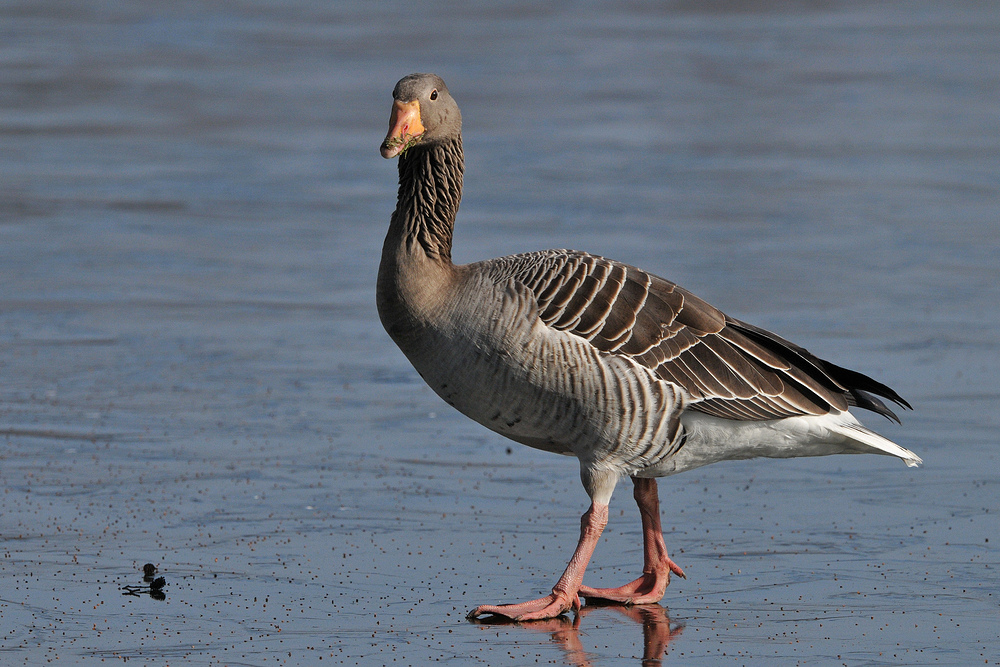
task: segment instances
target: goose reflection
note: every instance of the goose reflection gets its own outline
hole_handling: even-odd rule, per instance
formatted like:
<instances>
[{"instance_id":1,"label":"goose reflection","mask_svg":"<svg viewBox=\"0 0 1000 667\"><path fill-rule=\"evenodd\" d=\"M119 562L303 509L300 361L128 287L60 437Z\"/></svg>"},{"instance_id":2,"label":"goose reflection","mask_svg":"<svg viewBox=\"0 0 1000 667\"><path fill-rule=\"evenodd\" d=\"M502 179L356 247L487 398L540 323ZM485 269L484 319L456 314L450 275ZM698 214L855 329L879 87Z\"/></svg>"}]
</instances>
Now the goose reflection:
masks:
<instances>
[{"instance_id":1,"label":"goose reflection","mask_svg":"<svg viewBox=\"0 0 1000 667\"><path fill-rule=\"evenodd\" d=\"M471 622L481 625L515 625L532 631L550 633L552 641L563 649L566 655L566 663L578 667L593 667L597 658L588 654L581 640L580 624L589 614L597 613L606 618L610 613L618 613L642 626L643 634L643 656L640 664L646 667L659 666L669 644L680 636L683 630L683 624L675 624L673 628L666 608L658 604L639 605L635 606L606 605L587 603L572 619L562 616L551 619L516 623L505 618L495 616Z\"/></svg>"}]
</instances>

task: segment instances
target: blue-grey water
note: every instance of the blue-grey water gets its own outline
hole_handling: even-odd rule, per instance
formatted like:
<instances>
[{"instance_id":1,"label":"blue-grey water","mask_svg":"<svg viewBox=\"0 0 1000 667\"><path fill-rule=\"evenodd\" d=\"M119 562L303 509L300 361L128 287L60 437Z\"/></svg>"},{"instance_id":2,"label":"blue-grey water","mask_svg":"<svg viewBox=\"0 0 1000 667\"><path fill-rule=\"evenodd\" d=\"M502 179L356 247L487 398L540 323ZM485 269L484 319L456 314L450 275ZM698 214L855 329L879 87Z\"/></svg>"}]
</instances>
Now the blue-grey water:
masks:
<instances>
[{"instance_id":1,"label":"blue-grey water","mask_svg":"<svg viewBox=\"0 0 1000 667\"><path fill-rule=\"evenodd\" d=\"M0 663L25 665L133 662L163 665L464 664L735 664L965 665L1000 663L1000 379L1000 5L990 2L552 2L131 2L11 0L0 5ZM461 261L550 247L573 247L628 261L682 284L734 316L768 327L831 360L876 376L913 402L900 427L870 415L865 421L924 458L921 470L879 456L721 463L660 482L667 546L688 579L674 580L660 606L586 608L578 619L520 626L474 625L463 619L474 604L524 599L549 589L572 551L586 500L574 461L515 446L455 413L423 385L378 324L373 287L383 235L395 200L395 164L378 157L395 80L415 70L443 75L463 110L468 171L454 254ZM640 524L626 481L612 502L612 518L587 576L590 585L625 583L642 567ZM166 598L123 595L147 562L158 565Z\"/></svg>"}]
</instances>

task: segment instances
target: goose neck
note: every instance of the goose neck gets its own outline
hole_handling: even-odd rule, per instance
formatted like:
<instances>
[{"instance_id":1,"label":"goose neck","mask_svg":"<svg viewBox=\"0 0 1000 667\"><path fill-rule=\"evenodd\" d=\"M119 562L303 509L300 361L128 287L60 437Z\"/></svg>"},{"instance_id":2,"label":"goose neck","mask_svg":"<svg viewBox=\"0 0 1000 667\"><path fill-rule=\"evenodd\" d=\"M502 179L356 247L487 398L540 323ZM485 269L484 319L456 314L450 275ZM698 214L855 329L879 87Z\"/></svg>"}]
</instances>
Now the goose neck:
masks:
<instances>
[{"instance_id":1,"label":"goose neck","mask_svg":"<svg viewBox=\"0 0 1000 667\"><path fill-rule=\"evenodd\" d=\"M429 258L450 263L454 225L462 193L464 164L461 136L453 140L411 148L399 157L399 186L397 204L390 226L390 236L410 251L422 251Z\"/></svg>"}]
</instances>

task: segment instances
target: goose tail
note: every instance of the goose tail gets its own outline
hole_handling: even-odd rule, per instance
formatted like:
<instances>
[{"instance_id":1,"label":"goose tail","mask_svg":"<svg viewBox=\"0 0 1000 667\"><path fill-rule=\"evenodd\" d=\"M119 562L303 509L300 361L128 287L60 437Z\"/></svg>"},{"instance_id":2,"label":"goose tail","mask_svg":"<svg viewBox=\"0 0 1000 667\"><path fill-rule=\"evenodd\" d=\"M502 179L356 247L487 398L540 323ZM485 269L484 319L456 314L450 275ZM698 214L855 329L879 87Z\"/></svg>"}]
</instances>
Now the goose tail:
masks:
<instances>
[{"instance_id":1,"label":"goose tail","mask_svg":"<svg viewBox=\"0 0 1000 667\"><path fill-rule=\"evenodd\" d=\"M870 430L857 421L851 414L846 412L841 415L847 418L829 426L831 431L840 435L852 443L864 446L860 448L867 452L895 456L899 458L909 467L916 467L922 465L922 459L913 452Z\"/></svg>"}]
</instances>

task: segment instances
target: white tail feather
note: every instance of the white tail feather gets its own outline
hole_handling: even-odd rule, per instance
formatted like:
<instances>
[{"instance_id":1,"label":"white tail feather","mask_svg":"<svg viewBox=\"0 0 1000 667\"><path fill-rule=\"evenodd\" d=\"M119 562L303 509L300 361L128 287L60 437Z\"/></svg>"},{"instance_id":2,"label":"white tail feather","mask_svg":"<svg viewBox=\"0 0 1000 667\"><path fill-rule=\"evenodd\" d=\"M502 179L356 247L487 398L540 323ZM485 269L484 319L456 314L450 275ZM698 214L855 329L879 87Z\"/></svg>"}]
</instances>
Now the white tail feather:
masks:
<instances>
[{"instance_id":1,"label":"white tail feather","mask_svg":"<svg viewBox=\"0 0 1000 667\"><path fill-rule=\"evenodd\" d=\"M909 467L919 466L923 462L917 455L865 427L849 412L820 415L803 415L768 421L731 420L687 410L680 418L687 437L686 443L677 453L651 472L655 475L673 474L722 460L734 460L758 457L784 458L859 453L890 455L900 458Z\"/></svg>"},{"instance_id":2,"label":"white tail feather","mask_svg":"<svg viewBox=\"0 0 1000 667\"><path fill-rule=\"evenodd\" d=\"M916 467L923 463L922 458L882 436L866 428L849 413L844 413L840 416L849 418L830 426L831 431L839 434L851 441L878 450L874 453L881 453L898 457L909 467Z\"/></svg>"}]
</instances>

